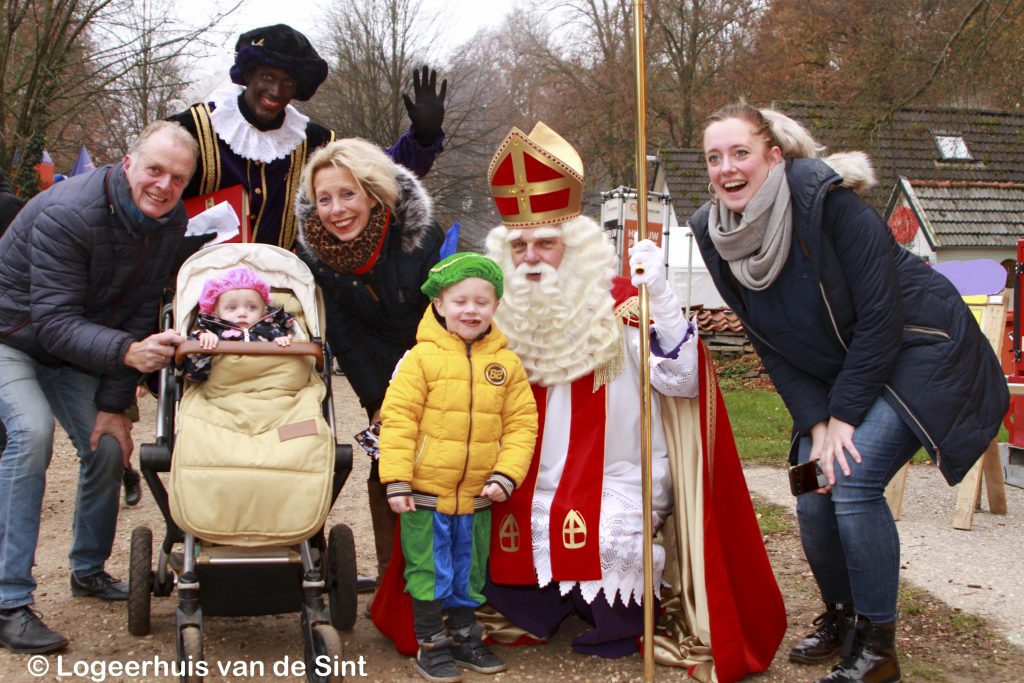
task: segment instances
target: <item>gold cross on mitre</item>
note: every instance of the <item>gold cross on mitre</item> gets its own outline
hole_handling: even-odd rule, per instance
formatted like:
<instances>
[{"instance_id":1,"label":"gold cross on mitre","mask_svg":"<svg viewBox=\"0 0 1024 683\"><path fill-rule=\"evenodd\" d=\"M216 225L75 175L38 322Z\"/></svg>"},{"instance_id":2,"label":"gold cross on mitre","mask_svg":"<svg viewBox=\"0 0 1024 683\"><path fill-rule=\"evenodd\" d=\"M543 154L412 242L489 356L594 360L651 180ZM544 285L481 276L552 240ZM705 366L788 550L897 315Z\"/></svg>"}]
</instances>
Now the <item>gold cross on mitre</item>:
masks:
<instances>
[{"instance_id":1,"label":"gold cross on mitre","mask_svg":"<svg viewBox=\"0 0 1024 683\"><path fill-rule=\"evenodd\" d=\"M584 174L581 159L573 147L544 123L538 122L529 135L514 127L500 145L489 166L488 177L492 196L503 222L510 228L521 228L555 224L580 215Z\"/></svg>"}]
</instances>

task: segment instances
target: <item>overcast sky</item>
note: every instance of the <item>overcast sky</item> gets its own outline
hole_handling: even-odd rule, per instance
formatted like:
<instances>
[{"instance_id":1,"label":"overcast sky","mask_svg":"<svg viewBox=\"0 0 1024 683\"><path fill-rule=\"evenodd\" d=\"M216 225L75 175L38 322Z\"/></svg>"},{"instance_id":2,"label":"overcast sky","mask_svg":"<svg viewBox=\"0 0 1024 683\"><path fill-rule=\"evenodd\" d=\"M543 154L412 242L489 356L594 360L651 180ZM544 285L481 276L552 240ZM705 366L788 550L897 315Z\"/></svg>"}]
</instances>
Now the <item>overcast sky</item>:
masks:
<instances>
[{"instance_id":1,"label":"overcast sky","mask_svg":"<svg viewBox=\"0 0 1024 683\"><path fill-rule=\"evenodd\" d=\"M319 20L323 14L323 8L330 3L323 0L244 0L242 7L216 27L219 34L209 36L218 46L208 62L198 65L201 72L225 73L233 58L233 48L239 34L252 28L279 23L288 24L313 38L315 46ZM442 47L449 50L471 38L479 29L498 25L514 6L511 0L418 0L425 10L441 15L446 20L439 22L442 32ZM183 17L194 17L198 25L210 11L210 0L181 0L176 3Z\"/></svg>"}]
</instances>

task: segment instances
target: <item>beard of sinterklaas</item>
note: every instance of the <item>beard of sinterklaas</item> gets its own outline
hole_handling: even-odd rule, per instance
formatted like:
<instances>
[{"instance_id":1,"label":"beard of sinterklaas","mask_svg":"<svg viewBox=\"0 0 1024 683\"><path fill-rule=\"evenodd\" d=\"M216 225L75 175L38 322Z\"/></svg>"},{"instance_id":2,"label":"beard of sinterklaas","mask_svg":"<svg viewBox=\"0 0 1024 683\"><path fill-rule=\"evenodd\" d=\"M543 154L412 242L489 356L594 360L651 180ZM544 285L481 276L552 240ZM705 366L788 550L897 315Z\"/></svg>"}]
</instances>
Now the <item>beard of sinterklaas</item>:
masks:
<instances>
[{"instance_id":1,"label":"beard of sinterklaas","mask_svg":"<svg viewBox=\"0 0 1024 683\"><path fill-rule=\"evenodd\" d=\"M504 230L499 239L488 239L489 254L502 265L506 277L503 298L494 317L509 340L509 347L521 358L531 382L547 386L569 383L608 363L616 355L619 331L613 315L614 302L610 290L615 261L614 251L595 222L582 216L563 224L563 240L566 244L565 254L557 270L546 264L513 266L505 228L499 228L492 232ZM527 272L542 274L538 282L527 279Z\"/></svg>"}]
</instances>

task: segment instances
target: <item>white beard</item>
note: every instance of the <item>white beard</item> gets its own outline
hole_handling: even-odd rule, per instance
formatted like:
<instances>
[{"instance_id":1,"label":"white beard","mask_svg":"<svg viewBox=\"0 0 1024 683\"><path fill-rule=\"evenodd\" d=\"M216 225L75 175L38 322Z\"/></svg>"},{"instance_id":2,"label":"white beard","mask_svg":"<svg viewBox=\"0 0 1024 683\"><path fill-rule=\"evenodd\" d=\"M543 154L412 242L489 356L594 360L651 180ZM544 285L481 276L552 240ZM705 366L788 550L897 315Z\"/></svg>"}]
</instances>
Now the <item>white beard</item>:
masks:
<instances>
[{"instance_id":1,"label":"white beard","mask_svg":"<svg viewBox=\"0 0 1024 683\"><path fill-rule=\"evenodd\" d=\"M558 269L545 264L530 266L524 263L517 268L512 264L507 238L508 230L502 226L492 231L487 243L489 255L502 266L505 276L504 294L495 316L501 329L509 339L509 348L520 356L531 383L547 386L569 383L610 362L617 353L620 331L613 316L614 303L610 290L616 255L598 225L588 218L580 217L566 222L562 228L566 251ZM527 272L541 274L540 281L526 279Z\"/></svg>"}]
</instances>

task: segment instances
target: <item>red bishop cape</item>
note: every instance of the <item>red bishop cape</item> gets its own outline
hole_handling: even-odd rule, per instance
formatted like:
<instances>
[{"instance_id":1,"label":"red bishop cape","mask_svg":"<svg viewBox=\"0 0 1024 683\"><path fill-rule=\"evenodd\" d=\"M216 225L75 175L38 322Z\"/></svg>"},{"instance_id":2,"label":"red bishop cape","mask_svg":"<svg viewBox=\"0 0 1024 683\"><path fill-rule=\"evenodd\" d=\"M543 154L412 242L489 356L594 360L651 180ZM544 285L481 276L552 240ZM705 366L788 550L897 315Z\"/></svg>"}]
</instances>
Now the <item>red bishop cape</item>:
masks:
<instances>
[{"instance_id":1,"label":"red bishop cape","mask_svg":"<svg viewBox=\"0 0 1024 683\"><path fill-rule=\"evenodd\" d=\"M703 497L704 581L710 626L711 656L719 683L735 682L750 673L764 671L770 664L786 631L785 607L771 568L742 471L728 417L709 353L701 342L699 346L699 383L700 447ZM416 656L417 646L413 628L411 597L404 591L404 563L401 552L399 523L396 530L391 561L376 593L371 609L373 622L382 633L392 639L401 655ZM613 294L617 304L637 294L625 278L616 278ZM670 635L656 635L658 662L666 662L663 644L673 639ZM684 565L686 561L670 556L666 562ZM623 321L636 327L637 319L633 317Z\"/></svg>"}]
</instances>

